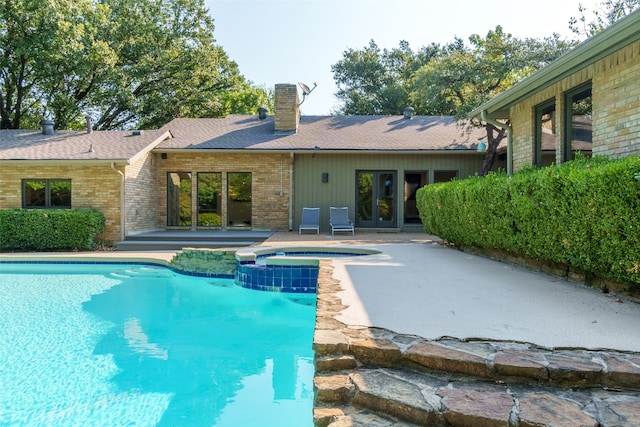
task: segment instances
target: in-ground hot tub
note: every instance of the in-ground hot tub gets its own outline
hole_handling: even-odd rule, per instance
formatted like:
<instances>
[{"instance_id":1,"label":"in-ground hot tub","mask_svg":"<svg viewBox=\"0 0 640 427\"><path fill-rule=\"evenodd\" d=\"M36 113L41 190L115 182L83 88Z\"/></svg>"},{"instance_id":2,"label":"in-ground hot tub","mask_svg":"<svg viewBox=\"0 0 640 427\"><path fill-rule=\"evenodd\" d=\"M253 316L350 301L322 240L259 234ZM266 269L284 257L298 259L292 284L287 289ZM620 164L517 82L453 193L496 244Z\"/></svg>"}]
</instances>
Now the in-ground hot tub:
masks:
<instances>
[{"instance_id":1,"label":"in-ground hot tub","mask_svg":"<svg viewBox=\"0 0 640 427\"><path fill-rule=\"evenodd\" d=\"M375 250L359 248L287 247L271 247L267 248L246 248L236 251L237 264L235 280L237 285L251 289L275 292L304 293L316 293L320 258L347 257L375 254L380 252Z\"/></svg>"}]
</instances>

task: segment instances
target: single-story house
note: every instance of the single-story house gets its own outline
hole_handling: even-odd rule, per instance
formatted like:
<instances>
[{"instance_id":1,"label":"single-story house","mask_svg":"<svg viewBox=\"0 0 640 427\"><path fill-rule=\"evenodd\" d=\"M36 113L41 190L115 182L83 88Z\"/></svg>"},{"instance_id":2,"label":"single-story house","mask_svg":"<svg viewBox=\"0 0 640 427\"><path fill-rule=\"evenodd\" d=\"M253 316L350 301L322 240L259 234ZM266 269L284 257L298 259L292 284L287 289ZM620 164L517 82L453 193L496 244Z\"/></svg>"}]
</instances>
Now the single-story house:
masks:
<instances>
[{"instance_id":1,"label":"single-story house","mask_svg":"<svg viewBox=\"0 0 640 427\"><path fill-rule=\"evenodd\" d=\"M575 157L576 152L613 157L635 156L640 155L640 10L637 10L579 45L569 52L472 111L471 116L507 129L508 137L505 147L498 147L507 153L507 171L516 171L528 165L544 166L552 163L559 164Z\"/></svg>"},{"instance_id":2,"label":"single-story house","mask_svg":"<svg viewBox=\"0 0 640 427\"><path fill-rule=\"evenodd\" d=\"M230 230L243 229L266 230L297 230L303 207L320 207L320 230L329 230L329 206L347 206L356 229L422 230L415 202L415 191L423 185L474 175L480 171L485 154L479 150L486 135L483 128L470 127L449 116L414 116L408 108L403 116L300 116L298 90L294 84L277 84L276 89L275 115L269 115L263 110L257 115L231 115L224 118L198 119L176 118L158 130L122 131L92 131L89 122L86 131L53 131L52 123L44 121L42 130L0 130L0 208L95 208L105 213L108 222L103 238L115 241L124 240L126 236L157 230Z\"/></svg>"}]
</instances>

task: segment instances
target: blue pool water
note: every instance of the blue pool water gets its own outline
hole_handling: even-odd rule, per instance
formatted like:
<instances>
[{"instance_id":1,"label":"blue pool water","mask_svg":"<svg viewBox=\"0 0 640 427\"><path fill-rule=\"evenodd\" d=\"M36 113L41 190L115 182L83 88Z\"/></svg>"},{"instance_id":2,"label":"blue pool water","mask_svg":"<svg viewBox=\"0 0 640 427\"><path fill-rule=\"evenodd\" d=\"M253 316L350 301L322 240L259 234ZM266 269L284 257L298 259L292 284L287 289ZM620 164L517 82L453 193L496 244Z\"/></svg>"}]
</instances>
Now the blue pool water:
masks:
<instances>
[{"instance_id":1,"label":"blue pool water","mask_svg":"<svg viewBox=\"0 0 640 427\"><path fill-rule=\"evenodd\" d=\"M315 319L315 296L252 291L236 286L231 279L218 279L183 276L165 268L146 265L0 264L0 426L9 426L311 426L313 401L313 359L312 342Z\"/></svg>"}]
</instances>

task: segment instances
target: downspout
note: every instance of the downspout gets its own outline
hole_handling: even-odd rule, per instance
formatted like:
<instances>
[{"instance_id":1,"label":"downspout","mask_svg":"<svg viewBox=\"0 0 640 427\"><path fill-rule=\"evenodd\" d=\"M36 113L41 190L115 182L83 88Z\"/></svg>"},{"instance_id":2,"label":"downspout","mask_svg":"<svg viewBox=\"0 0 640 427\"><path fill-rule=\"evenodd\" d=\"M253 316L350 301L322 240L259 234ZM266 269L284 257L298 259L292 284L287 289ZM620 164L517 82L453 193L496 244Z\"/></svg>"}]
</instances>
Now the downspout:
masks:
<instances>
[{"instance_id":1,"label":"downspout","mask_svg":"<svg viewBox=\"0 0 640 427\"><path fill-rule=\"evenodd\" d=\"M279 195L282 196L283 196L283 172L283 154L281 154L280 163L280 188Z\"/></svg>"},{"instance_id":2,"label":"downspout","mask_svg":"<svg viewBox=\"0 0 640 427\"><path fill-rule=\"evenodd\" d=\"M502 123L490 118L486 114L486 110L482 110L480 114L482 120L488 123L493 125L498 128L503 128L507 130L507 174L512 175L513 152L512 151L512 126Z\"/></svg>"},{"instance_id":3,"label":"downspout","mask_svg":"<svg viewBox=\"0 0 640 427\"><path fill-rule=\"evenodd\" d=\"M293 199L294 201L293 194L294 182L293 178L294 166L294 153L290 151L289 181L289 217L288 221L289 225L289 231L293 231Z\"/></svg>"},{"instance_id":4,"label":"downspout","mask_svg":"<svg viewBox=\"0 0 640 427\"><path fill-rule=\"evenodd\" d=\"M120 221L121 225L120 230L120 239L121 241L125 240L126 233L125 226L125 218L126 220L125 211L126 208L125 203L125 177L124 173L116 168L114 162L112 162L111 167L114 171L120 175Z\"/></svg>"}]
</instances>

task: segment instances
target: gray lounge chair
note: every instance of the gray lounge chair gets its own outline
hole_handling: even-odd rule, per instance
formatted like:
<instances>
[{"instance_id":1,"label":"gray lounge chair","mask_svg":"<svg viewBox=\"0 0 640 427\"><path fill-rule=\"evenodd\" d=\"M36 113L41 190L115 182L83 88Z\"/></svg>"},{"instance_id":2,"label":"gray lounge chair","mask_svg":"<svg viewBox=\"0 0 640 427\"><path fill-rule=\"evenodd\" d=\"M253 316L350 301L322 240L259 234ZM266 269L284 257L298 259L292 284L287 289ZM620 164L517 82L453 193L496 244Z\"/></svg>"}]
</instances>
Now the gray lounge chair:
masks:
<instances>
[{"instance_id":1,"label":"gray lounge chair","mask_svg":"<svg viewBox=\"0 0 640 427\"><path fill-rule=\"evenodd\" d=\"M301 234L303 230L315 230L317 235L319 232L319 224L320 208L303 208L301 222L299 228L299 234Z\"/></svg>"},{"instance_id":2,"label":"gray lounge chair","mask_svg":"<svg viewBox=\"0 0 640 427\"><path fill-rule=\"evenodd\" d=\"M349 231L354 235L354 228L353 224L349 218L348 207L330 207L330 223L332 235L333 237L334 232Z\"/></svg>"}]
</instances>

